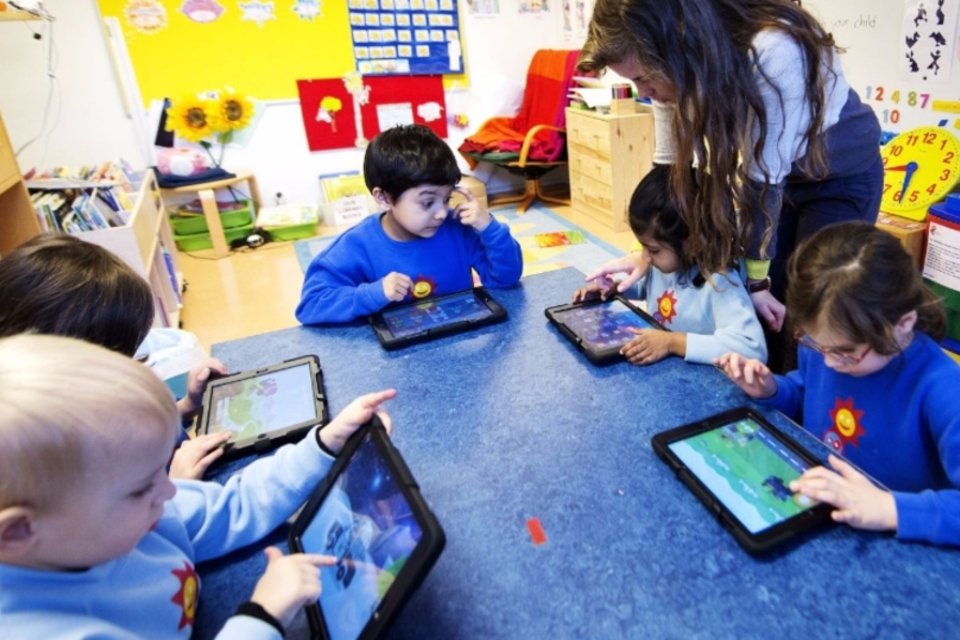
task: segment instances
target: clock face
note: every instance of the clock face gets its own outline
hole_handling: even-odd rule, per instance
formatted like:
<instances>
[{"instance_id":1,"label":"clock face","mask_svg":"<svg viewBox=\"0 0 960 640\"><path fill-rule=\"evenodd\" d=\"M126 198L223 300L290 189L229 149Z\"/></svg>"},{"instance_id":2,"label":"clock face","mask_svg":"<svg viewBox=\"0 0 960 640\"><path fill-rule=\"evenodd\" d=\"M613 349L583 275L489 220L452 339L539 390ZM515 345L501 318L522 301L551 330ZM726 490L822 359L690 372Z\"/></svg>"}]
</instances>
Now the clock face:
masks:
<instances>
[{"instance_id":1,"label":"clock face","mask_svg":"<svg viewBox=\"0 0 960 640\"><path fill-rule=\"evenodd\" d=\"M960 179L960 140L948 130L940 127L929 126L912 129L896 136L881 148L884 171L883 193L880 207L883 211L919 220L925 217L929 206L945 198Z\"/></svg>"}]
</instances>

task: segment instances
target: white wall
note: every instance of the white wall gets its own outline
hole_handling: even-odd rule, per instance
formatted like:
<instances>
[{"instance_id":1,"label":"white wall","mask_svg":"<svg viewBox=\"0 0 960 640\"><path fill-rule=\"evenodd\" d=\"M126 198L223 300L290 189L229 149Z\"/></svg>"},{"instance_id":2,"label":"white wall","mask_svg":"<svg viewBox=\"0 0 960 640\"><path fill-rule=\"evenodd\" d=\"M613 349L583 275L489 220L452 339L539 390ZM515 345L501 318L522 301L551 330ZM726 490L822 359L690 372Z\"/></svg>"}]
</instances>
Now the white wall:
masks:
<instances>
[{"instance_id":1,"label":"white wall","mask_svg":"<svg viewBox=\"0 0 960 640\"><path fill-rule=\"evenodd\" d=\"M124 112L122 90L114 73L95 0L46 0L45 5L54 16L53 37L57 52L56 99L61 108L57 127L25 150L18 158L21 168L91 164L122 157L141 167L145 164L131 119ZM500 16L476 17L467 10L466 0L461 0L461 24L470 88L456 87L448 94L448 110L467 112L471 124L465 129L450 128L448 140L453 149L488 117L507 114L516 109L533 52L540 48L573 48L579 45L562 36L562 18L558 11L535 14L518 14L519 0L500 0ZM299 106L296 101L268 103L246 148L231 147L226 150L225 167L250 168L256 175L265 204L272 204L274 193L283 192L286 203L313 203L319 201L318 175L358 171L362 163L362 150L308 151ZM49 83L45 69L48 34L36 42L25 25L44 30L44 23L0 23L0 108L15 149L41 130ZM503 191L510 179L499 172L488 184L490 191Z\"/></svg>"}]
</instances>

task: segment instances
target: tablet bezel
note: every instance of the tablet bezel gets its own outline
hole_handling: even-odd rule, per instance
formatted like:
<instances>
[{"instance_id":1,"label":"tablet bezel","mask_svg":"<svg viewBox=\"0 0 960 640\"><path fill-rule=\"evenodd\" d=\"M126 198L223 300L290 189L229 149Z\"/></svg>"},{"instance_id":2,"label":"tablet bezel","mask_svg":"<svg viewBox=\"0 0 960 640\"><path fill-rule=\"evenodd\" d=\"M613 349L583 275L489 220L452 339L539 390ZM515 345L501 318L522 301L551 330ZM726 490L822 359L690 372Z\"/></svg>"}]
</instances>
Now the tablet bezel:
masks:
<instances>
[{"instance_id":1,"label":"tablet bezel","mask_svg":"<svg viewBox=\"0 0 960 640\"><path fill-rule=\"evenodd\" d=\"M421 495L417 484L401 455L394 445L378 417L374 417L359 429L347 442L329 471L295 519L288 537L288 543L291 553L320 553L304 549L301 536L309 526L342 473L348 468L354 454L369 436L391 472L422 532L422 537L360 634L357 640L370 640L380 637L430 570L445 546L445 534L437 519ZM313 636L326 640L330 637L318 599L305 607Z\"/></svg>"},{"instance_id":2,"label":"tablet bezel","mask_svg":"<svg viewBox=\"0 0 960 640\"><path fill-rule=\"evenodd\" d=\"M668 446L671 444L744 419L753 420L805 463L812 467L824 464L798 443L751 408L743 406L688 424L658 433L650 440L655 452L704 505L714 514L745 550L752 554L764 553L782 545L811 530L833 522L830 516L833 507L825 503L820 503L781 522L756 533L750 532L727 507L686 465Z\"/></svg>"},{"instance_id":3,"label":"tablet bezel","mask_svg":"<svg viewBox=\"0 0 960 640\"><path fill-rule=\"evenodd\" d=\"M475 287L447 294L425 298L400 305L388 307L370 316L370 322L382 346L388 350L402 348L410 345L504 321L507 317L507 312L490 294L484 287ZM428 303L434 303L472 291L476 300L488 308L491 313L488 317L475 320L458 321L447 325L432 328L413 335L398 337L394 336L386 322L383 314L404 311Z\"/></svg>"},{"instance_id":4,"label":"tablet bezel","mask_svg":"<svg viewBox=\"0 0 960 640\"><path fill-rule=\"evenodd\" d=\"M626 358L619 352L622 346L603 349L597 349L590 346L561 319L556 316L573 309L605 305L618 300L646 322L663 331L669 331L650 315L619 294L603 300L597 297L570 303L552 306L545 309L545 314L549 321L593 363L597 365L606 365L621 361Z\"/></svg>"},{"instance_id":5,"label":"tablet bezel","mask_svg":"<svg viewBox=\"0 0 960 640\"><path fill-rule=\"evenodd\" d=\"M286 443L300 439L304 433L317 424L326 424L329 420L329 409L324 387L323 372L316 355L305 355L268 366L213 379L208 382L203 395L200 412L197 422L197 434L215 433L220 430L210 430L210 420L213 413L211 409L215 391L222 386L270 374L275 372L307 365L313 390L312 399L316 417L307 421L271 430L256 437L232 440L224 446L224 454L217 462L233 459L252 453L262 453Z\"/></svg>"}]
</instances>

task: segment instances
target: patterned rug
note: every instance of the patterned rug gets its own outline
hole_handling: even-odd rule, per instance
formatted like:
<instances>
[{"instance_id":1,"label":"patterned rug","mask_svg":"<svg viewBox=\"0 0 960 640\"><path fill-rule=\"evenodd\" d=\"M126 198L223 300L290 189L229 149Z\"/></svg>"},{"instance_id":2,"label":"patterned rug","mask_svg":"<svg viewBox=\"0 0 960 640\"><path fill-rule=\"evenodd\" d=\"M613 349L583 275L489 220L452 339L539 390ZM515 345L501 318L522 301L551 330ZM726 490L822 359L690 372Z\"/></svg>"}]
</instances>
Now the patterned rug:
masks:
<instances>
[{"instance_id":1,"label":"patterned rug","mask_svg":"<svg viewBox=\"0 0 960 640\"><path fill-rule=\"evenodd\" d=\"M515 208L500 207L491 211L498 220L510 227L511 233L519 242L523 251L524 265L524 276L532 275L566 267L573 267L586 274L610 259L624 255L624 252L571 223L545 207L534 207L521 214L517 213ZM295 247L296 255L304 273L313 258L333 240L336 236L326 236L297 241Z\"/></svg>"}]
</instances>

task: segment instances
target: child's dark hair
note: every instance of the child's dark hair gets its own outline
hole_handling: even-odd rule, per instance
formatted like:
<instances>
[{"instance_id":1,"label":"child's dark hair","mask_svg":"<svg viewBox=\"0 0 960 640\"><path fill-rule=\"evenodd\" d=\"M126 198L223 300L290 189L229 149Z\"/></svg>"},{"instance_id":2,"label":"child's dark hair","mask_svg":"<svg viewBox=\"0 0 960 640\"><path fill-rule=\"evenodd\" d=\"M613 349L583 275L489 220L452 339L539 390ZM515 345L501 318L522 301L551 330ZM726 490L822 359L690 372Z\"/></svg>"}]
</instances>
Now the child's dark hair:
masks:
<instances>
[{"instance_id":1,"label":"child's dark hair","mask_svg":"<svg viewBox=\"0 0 960 640\"><path fill-rule=\"evenodd\" d=\"M913 260L896 238L869 223L859 221L829 225L805 240L795 251L788 263L788 285L786 307L795 329L805 331L821 326L840 333L853 343L867 344L880 355L896 354L900 349L893 330L904 314L916 309L918 317L915 328L938 341L946 334L945 311L939 299L923 285L920 274Z\"/></svg>"},{"instance_id":2,"label":"child's dark hair","mask_svg":"<svg viewBox=\"0 0 960 640\"><path fill-rule=\"evenodd\" d=\"M421 125L400 125L382 132L373 139L365 152L364 163L364 179L369 190L379 187L395 202L409 189L423 185L454 186L460 181L461 174L452 151L448 145L428 127Z\"/></svg>"},{"instance_id":3,"label":"child's dark hair","mask_svg":"<svg viewBox=\"0 0 960 640\"><path fill-rule=\"evenodd\" d=\"M696 263L688 258L686 243L689 236L689 229L680 216L670 188L670 165L654 165L653 169L644 176L633 192L628 209L629 226L637 239L644 235L650 235L658 242L667 246L675 252L681 265L681 279L686 278ZM693 280L693 286L699 287L706 281L699 273Z\"/></svg>"},{"instance_id":4,"label":"child's dark hair","mask_svg":"<svg viewBox=\"0 0 960 640\"><path fill-rule=\"evenodd\" d=\"M0 260L0 338L28 331L79 338L132 357L150 329L154 318L154 297L149 284L126 264L106 249L67 234L44 233L21 245Z\"/></svg>"}]
</instances>

